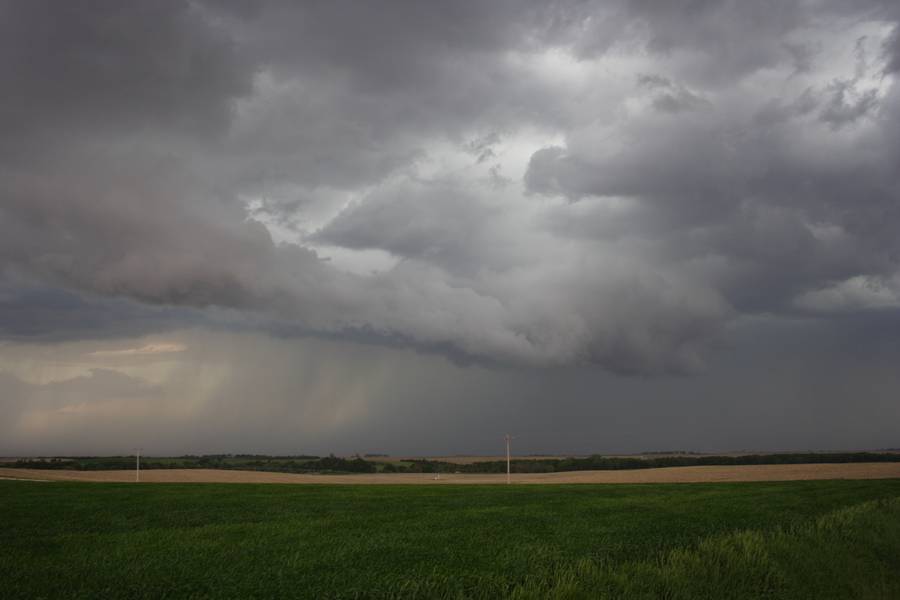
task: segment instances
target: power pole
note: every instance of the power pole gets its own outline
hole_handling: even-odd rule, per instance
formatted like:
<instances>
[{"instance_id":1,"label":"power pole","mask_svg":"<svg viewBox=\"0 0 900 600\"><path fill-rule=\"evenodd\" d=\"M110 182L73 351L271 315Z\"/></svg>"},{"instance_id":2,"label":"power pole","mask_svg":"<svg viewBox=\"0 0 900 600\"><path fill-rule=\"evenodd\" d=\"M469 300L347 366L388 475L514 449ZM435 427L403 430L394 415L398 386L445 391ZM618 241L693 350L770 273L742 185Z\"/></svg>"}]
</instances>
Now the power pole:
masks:
<instances>
[{"instance_id":1,"label":"power pole","mask_svg":"<svg viewBox=\"0 0 900 600\"><path fill-rule=\"evenodd\" d=\"M138 482L140 481L140 448L136 448L136 477L135 481Z\"/></svg>"},{"instance_id":2,"label":"power pole","mask_svg":"<svg viewBox=\"0 0 900 600\"><path fill-rule=\"evenodd\" d=\"M505 435L506 447L507 469L507 484L511 484L510 452L510 442L513 438L508 434Z\"/></svg>"}]
</instances>

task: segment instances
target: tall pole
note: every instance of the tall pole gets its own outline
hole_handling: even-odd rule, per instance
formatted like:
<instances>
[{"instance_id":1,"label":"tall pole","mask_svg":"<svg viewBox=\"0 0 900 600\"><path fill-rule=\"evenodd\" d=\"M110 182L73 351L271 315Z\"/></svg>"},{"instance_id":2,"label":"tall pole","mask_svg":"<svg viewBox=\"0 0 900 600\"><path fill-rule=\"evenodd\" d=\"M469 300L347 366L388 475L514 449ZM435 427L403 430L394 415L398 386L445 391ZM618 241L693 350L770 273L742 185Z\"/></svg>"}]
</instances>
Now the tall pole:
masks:
<instances>
[{"instance_id":1,"label":"tall pole","mask_svg":"<svg viewBox=\"0 0 900 600\"><path fill-rule=\"evenodd\" d=\"M140 449L139 447L136 451L136 482L140 482Z\"/></svg>"},{"instance_id":2,"label":"tall pole","mask_svg":"<svg viewBox=\"0 0 900 600\"><path fill-rule=\"evenodd\" d=\"M510 444L511 436L508 434L506 434L505 439L506 443L507 471L507 484L511 484L511 477L510 472L511 474L510 463Z\"/></svg>"}]
</instances>

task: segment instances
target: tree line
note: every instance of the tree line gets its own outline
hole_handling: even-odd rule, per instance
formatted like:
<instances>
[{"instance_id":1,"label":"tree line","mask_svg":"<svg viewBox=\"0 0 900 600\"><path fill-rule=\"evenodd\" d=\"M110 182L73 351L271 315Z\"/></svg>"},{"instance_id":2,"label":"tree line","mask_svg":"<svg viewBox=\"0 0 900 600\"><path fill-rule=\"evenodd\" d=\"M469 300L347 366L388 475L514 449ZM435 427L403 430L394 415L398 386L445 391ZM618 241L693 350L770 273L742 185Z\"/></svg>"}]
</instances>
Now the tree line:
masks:
<instances>
[{"instance_id":1,"label":"tree line","mask_svg":"<svg viewBox=\"0 0 900 600\"><path fill-rule=\"evenodd\" d=\"M900 453L879 452L829 453L810 453L749 454L743 455L681 455L638 457L609 457L601 455L548 459L515 459L510 462L514 473L542 473L593 470L616 470L715 465L719 466L830 463L900 462ZM186 456L169 459L148 457L141 459L141 469L206 468L302 473L374 473L379 471L378 463L360 457L346 458L331 455L324 457L268 457L260 455L210 455L206 456ZM380 471L388 473L474 473L487 474L506 473L506 460L495 460L462 464L426 459L409 459L399 463L382 462ZM3 466L11 467L41 469L104 470L123 470L135 468L135 457L73 457L45 459L21 459Z\"/></svg>"}]
</instances>

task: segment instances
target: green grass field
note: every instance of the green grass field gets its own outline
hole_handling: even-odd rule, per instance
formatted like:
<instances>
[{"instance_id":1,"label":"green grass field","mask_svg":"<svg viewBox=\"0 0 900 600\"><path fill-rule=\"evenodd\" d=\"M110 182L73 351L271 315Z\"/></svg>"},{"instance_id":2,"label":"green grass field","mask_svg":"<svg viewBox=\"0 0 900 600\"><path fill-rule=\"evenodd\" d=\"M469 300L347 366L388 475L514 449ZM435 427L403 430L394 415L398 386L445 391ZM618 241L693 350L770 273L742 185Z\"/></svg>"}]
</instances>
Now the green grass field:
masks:
<instances>
[{"instance_id":1,"label":"green grass field","mask_svg":"<svg viewBox=\"0 0 900 600\"><path fill-rule=\"evenodd\" d=\"M180 597L443 598L900 598L900 480L728 484L517 486L349 486L55 483L0 481L0 598L172 598Z\"/></svg>"}]
</instances>

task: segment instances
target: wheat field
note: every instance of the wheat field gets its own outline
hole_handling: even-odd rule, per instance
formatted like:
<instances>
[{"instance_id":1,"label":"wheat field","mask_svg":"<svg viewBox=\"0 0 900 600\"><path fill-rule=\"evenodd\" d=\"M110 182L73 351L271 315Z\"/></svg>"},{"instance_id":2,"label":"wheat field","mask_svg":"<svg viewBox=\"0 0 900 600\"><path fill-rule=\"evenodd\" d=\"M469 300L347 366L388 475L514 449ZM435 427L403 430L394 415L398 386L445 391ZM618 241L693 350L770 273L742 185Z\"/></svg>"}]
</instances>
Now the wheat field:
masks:
<instances>
[{"instance_id":1,"label":"wheat field","mask_svg":"<svg viewBox=\"0 0 900 600\"><path fill-rule=\"evenodd\" d=\"M569 484L573 483L594 484L745 482L844 479L881 479L900 478L900 463L846 463L838 464L696 466L628 470L575 471L571 472L512 474L511 481L516 484ZM436 485L457 484L501 484L506 482L506 474L440 474L400 473L330 475L206 469L157 469L141 471L141 482L154 483L243 483L402 484ZM52 481L130 482L135 480L135 471L128 470L91 471L0 468L0 478L26 479Z\"/></svg>"}]
</instances>

